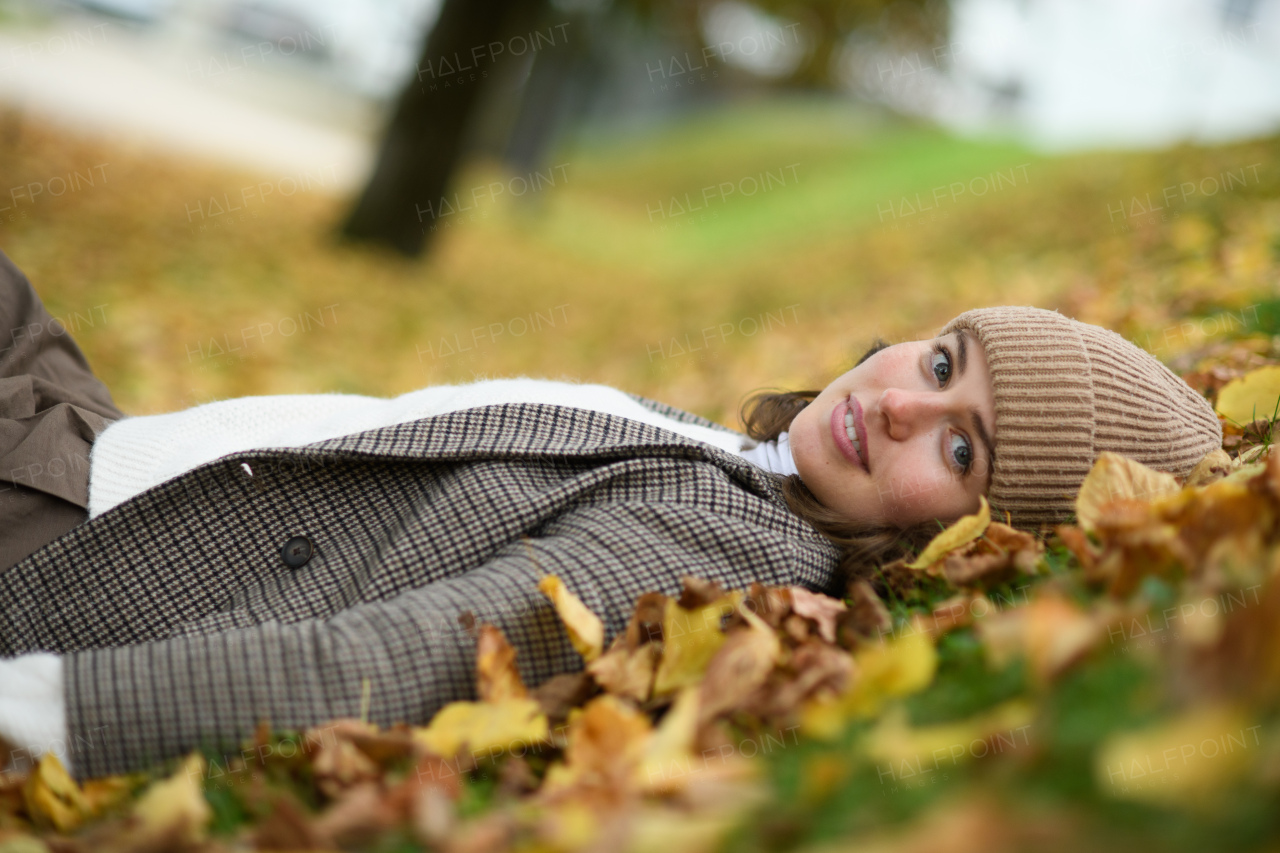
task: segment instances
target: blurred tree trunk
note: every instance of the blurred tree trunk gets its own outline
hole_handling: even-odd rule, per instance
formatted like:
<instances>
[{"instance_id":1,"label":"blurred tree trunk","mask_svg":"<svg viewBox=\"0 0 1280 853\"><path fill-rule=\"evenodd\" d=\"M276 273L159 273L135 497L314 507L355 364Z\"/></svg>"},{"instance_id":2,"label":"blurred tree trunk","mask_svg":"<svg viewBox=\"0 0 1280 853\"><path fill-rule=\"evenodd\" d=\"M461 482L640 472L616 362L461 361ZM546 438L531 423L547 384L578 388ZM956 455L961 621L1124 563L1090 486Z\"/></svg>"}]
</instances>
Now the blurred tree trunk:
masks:
<instances>
[{"instance_id":1,"label":"blurred tree trunk","mask_svg":"<svg viewBox=\"0 0 1280 853\"><path fill-rule=\"evenodd\" d=\"M512 171L522 175L539 169L551 155L563 130L585 111L589 99L606 72L593 53L597 46L608 41L591 32L587 16L568 14L560 24L571 36L553 50L543 50L538 53L516 108L511 128L502 150L502 159Z\"/></svg>"},{"instance_id":2,"label":"blurred tree trunk","mask_svg":"<svg viewBox=\"0 0 1280 853\"><path fill-rule=\"evenodd\" d=\"M399 97L384 135L374 173L342 228L344 237L384 244L408 256L421 255L453 171L460 160L468 122L485 90L495 60L487 45L505 41L513 26L537 16L545 0L445 0L437 21L429 33L416 70Z\"/></svg>"}]
</instances>

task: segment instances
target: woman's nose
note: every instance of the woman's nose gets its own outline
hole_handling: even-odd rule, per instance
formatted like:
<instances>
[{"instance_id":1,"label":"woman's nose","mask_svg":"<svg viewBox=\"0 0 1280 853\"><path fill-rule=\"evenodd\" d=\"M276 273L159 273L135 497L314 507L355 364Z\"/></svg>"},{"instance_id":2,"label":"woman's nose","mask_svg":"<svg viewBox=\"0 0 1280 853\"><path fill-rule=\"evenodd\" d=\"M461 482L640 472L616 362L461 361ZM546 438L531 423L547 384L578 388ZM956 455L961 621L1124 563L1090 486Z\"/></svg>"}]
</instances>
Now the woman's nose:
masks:
<instances>
[{"instance_id":1,"label":"woman's nose","mask_svg":"<svg viewBox=\"0 0 1280 853\"><path fill-rule=\"evenodd\" d=\"M879 407L886 419L886 430L891 438L899 441L908 439L917 432L930 426L937 418L945 406L945 402L940 394L933 392L918 392L895 388L887 388L881 393Z\"/></svg>"}]
</instances>

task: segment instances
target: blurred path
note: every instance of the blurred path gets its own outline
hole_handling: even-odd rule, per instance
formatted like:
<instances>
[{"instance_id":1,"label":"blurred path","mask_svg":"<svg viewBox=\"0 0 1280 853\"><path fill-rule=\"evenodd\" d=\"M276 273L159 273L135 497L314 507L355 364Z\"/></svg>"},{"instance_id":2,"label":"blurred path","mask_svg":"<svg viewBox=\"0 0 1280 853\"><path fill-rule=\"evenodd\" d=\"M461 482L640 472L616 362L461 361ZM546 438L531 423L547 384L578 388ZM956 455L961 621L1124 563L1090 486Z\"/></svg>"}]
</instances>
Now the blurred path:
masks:
<instances>
[{"instance_id":1,"label":"blurred path","mask_svg":"<svg viewBox=\"0 0 1280 853\"><path fill-rule=\"evenodd\" d=\"M167 152L192 155L277 175L327 169L334 179L329 186L341 193L360 187L372 162L373 144L367 129L350 129L350 125L369 125L369 121L353 121L345 128L332 116L359 110L317 86L271 69L255 52L208 45L178 30L155 33L132 31L107 20L87 17L61 20L53 28L0 32L0 102L70 127ZM318 120L332 104L329 123Z\"/></svg>"}]
</instances>

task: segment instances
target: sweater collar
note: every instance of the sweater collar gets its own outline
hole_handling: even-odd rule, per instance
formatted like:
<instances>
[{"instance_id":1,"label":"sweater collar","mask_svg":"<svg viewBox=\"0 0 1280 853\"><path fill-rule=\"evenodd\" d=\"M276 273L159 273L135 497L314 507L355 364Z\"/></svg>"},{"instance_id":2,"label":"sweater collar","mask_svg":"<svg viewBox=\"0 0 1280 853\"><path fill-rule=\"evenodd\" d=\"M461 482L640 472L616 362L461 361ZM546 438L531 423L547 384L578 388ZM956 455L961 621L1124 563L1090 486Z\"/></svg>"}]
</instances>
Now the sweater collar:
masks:
<instances>
[{"instance_id":1,"label":"sweater collar","mask_svg":"<svg viewBox=\"0 0 1280 853\"><path fill-rule=\"evenodd\" d=\"M799 475L789 443L789 436L787 432L783 432L774 440L762 442L750 448L741 451L741 455L758 466L770 472L784 476Z\"/></svg>"}]
</instances>

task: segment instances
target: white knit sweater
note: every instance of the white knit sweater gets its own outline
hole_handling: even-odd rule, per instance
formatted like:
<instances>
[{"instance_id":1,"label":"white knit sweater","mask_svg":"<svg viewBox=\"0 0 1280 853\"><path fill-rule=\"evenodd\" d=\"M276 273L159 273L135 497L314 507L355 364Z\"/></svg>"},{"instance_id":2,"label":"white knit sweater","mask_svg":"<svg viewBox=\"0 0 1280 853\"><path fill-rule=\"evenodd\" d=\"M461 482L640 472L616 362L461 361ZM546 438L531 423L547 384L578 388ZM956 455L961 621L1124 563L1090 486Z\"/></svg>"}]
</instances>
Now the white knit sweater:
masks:
<instances>
[{"instance_id":1,"label":"white knit sweater","mask_svg":"<svg viewBox=\"0 0 1280 853\"><path fill-rule=\"evenodd\" d=\"M785 434L779 442L760 444L739 433L722 431L674 420L651 411L620 390L602 385L522 378L511 378L423 388L390 399L342 393L243 397L208 403L173 413L128 417L113 423L96 438L91 448L88 514L91 518L136 495L199 465L239 450L293 447L463 409L506 403L548 403L598 411L649 423L743 456L761 467L781 473L796 473Z\"/></svg>"},{"instance_id":2,"label":"white knit sweater","mask_svg":"<svg viewBox=\"0 0 1280 853\"><path fill-rule=\"evenodd\" d=\"M240 450L293 447L453 411L487 405L522 402L556 404L608 413L648 423L735 453L765 469L784 474L797 474L785 432L776 441L758 443L744 435L681 422L650 411L626 394L609 386L520 378L423 388L391 399L347 394L255 396L218 401L167 414L126 417L111 424L94 440L90 454L89 517L93 517L142 492L206 462ZM33 756L53 750L69 768L75 757L59 747L66 742L61 656L43 652L0 661L0 733Z\"/></svg>"}]
</instances>

